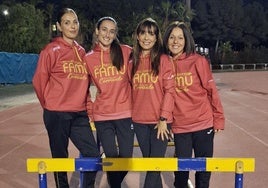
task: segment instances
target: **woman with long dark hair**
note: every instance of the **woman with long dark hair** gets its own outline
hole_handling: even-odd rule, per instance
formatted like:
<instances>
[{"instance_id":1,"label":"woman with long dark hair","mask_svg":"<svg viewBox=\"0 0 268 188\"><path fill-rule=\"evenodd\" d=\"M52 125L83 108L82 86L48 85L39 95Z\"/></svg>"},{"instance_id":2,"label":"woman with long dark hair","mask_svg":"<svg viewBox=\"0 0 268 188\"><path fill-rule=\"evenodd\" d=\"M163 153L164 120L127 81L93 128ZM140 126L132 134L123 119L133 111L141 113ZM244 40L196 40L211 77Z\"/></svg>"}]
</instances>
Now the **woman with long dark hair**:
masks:
<instances>
[{"instance_id":1,"label":"woman with long dark hair","mask_svg":"<svg viewBox=\"0 0 268 188\"><path fill-rule=\"evenodd\" d=\"M91 100L88 103L88 113L91 121L94 122L99 140L104 151L106 157L114 158L123 157L132 157L133 149L134 133L131 118L131 92L130 77L128 73L128 62L131 51L130 46L120 44L117 35L118 31L117 22L111 17L102 17L97 22L93 38L93 49L85 56L84 61L86 62L91 78L97 89L97 92L95 101ZM127 173L125 170L121 172L107 172L108 180L109 183L112 188L120 188L123 180Z\"/></svg>"},{"instance_id":2,"label":"woman with long dark hair","mask_svg":"<svg viewBox=\"0 0 268 188\"><path fill-rule=\"evenodd\" d=\"M131 58L132 66L132 82L133 108L132 118L135 132L143 157L164 157L166 152L168 142L170 135L170 125L173 119L172 113L174 104L173 93L174 95L174 78L172 64L169 60L168 56L163 54L162 49L162 37L157 22L151 18L146 18L139 23L134 34L134 41L132 59ZM162 181L160 172L147 172L144 185L144 188L162 188Z\"/></svg>"}]
</instances>

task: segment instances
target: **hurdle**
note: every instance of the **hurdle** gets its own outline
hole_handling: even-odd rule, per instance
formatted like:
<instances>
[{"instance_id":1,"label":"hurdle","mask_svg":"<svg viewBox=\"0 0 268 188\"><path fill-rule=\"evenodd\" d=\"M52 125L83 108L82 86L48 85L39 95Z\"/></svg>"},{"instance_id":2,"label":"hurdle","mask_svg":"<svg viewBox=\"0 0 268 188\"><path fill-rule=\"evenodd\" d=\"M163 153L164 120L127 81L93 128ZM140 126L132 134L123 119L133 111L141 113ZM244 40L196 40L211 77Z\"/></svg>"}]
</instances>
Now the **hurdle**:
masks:
<instances>
[{"instance_id":1,"label":"hurdle","mask_svg":"<svg viewBox=\"0 0 268 188\"><path fill-rule=\"evenodd\" d=\"M33 172L38 173L39 181L39 188L47 188L47 181L46 172L66 172L81 171L79 172L88 171L134 171L138 172L151 171L199 171L222 172L235 172L235 182L234 184L235 188L243 188L243 172L254 172L255 168L255 158L185 158L181 159L177 158L28 158L27 161L27 172Z\"/></svg>"}]
</instances>

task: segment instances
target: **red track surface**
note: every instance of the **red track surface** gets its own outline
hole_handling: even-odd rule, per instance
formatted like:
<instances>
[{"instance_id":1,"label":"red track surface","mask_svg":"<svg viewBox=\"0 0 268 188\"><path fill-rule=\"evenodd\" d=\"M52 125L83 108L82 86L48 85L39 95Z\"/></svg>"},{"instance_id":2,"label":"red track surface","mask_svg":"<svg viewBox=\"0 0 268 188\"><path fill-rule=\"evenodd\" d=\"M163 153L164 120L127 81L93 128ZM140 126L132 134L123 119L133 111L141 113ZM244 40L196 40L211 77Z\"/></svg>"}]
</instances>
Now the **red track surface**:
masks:
<instances>
[{"instance_id":1,"label":"red track surface","mask_svg":"<svg viewBox=\"0 0 268 188\"><path fill-rule=\"evenodd\" d=\"M215 73L214 77L218 86L226 116L226 129L215 136L215 157L246 157L255 158L255 173L244 173L244 188L264 188L268 187L268 107L268 71L254 72ZM26 173L26 158L50 157L47 134L42 121L42 111L38 103L33 103L15 107L0 111L0 188L38 188L38 175L34 173ZM229 188L234 187L234 173L219 173L212 173L211 184L210 188ZM130 172L123 183L123 188L133 188L142 187L144 179L144 173ZM173 172L163 172L163 183L165 188L173 187ZM105 173L99 172L97 177L96 188L108 188ZM70 174L71 188L78 184L79 177L78 173ZM70 142L70 157L78 157L78 152ZM52 173L48 173L48 187L55 187ZM167 157L172 157L174 152L174 147L169 147L167 153ZM134 148L134 157L141 156L139 148ZM194 184L194 179L193 172L191 172L191 179Z\"/></svg>"}]
</instances>

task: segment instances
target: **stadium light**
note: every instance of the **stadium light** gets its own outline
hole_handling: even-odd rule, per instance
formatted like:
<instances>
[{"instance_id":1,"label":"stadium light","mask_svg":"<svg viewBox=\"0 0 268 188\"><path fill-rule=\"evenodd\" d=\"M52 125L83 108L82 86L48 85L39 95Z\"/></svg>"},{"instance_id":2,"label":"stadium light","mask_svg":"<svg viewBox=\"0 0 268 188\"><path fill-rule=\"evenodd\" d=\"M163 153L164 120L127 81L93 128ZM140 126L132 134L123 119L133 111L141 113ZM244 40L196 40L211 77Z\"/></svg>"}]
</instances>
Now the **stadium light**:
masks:
<instances>
[{"instance_id":1,"label":"stadium light","mask_svg":"<svg viewBox=\"0 0 268 188\"><path fill-rule=\"evenodd\" d=\"M9 14L9 13L8 9L3 10L2 12L4 16L8 16Z\"/></svg>"}]
</instances>

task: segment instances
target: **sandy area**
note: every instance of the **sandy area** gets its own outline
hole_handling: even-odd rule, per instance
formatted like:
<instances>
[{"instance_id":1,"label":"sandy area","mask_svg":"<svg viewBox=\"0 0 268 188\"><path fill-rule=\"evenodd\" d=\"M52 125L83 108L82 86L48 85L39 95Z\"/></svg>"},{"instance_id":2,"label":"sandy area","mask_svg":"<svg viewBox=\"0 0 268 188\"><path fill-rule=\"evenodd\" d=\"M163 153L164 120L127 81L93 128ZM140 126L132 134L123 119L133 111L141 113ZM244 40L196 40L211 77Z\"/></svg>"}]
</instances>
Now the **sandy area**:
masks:
<instances>
[{"instance_id":1,"label":"sandy area","mask_svg":"<svg viewBox=\"0 0 268 188\"><path fill-rule=\"evenodd\" d=\"M27 88L27 90L20 88L16 89L19 90L21 90L21 94L13 94L15 87L19 87L17 86L6 86L9 87L14 87L13 91L11 92L6 91L6 89L2 87L1 88L1 92L6 92L6 94L1 95L0 98L0 111L17 106L18 106L31 103L37 103L39 102L32 88ZM96 88L95 86L91 86L90 88L93 99L94 101L96 92ZM9 89L8 87L7 89Z\"/></svg>"},{"instance_id":2,"label":"sandy area","mask_svg":"<svg viewBox=\"0 0 268 188\"><path fill-rule=\"evenodd\" d=\"M35 94L36 93L26 93L28 94L24 94L17 96L8 96L4 98L1 99L0 107L0 111L17 106L18 106L30 103L34 103L38 102L38 100Z\"/></svg>"}]
</instances>

